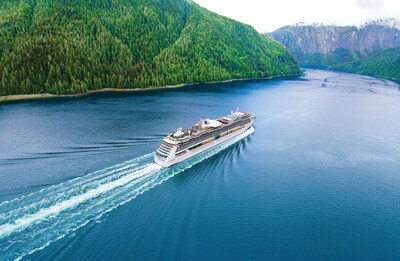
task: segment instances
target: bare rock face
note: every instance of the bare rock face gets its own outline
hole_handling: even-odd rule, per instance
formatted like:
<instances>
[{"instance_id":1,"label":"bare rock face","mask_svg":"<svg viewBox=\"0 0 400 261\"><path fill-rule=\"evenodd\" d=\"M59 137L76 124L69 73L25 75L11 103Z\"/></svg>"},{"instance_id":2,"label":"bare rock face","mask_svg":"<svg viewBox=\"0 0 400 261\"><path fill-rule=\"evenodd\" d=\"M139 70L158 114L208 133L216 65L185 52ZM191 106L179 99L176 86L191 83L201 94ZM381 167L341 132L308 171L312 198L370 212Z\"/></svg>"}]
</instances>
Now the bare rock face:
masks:
<instances>
[{"instance_id":1,"label":"bare rock face","mask_svg":"<svg viewBox=\"0 0 400 261\"><path fill-rule=\"evenodd\" d=\"M345 50L347 54L355 54L359 57L367 57L387 49L400 46L400 23L393 18L370 21L359 27L353 26L341 26L312 24L308 25L300 23L283 27L269 34L273 38L283 44L298 59L300 64L306 65L310 60L310 55L314 56L313 62L315 62L315 56L324 57L328 57L334 54L339 50ZM340 60L340 58L336 57L332 60Z\"/></svg>"}]
</instances>

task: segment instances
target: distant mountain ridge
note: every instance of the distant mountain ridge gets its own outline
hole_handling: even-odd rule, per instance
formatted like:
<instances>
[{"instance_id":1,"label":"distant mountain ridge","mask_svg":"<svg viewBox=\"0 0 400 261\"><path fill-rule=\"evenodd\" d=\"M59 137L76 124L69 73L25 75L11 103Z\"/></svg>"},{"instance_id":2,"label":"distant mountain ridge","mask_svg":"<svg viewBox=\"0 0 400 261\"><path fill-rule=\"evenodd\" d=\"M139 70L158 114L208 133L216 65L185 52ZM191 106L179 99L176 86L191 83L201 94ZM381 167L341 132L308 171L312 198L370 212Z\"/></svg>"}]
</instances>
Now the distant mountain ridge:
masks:
<instances>
[{"instance_id":1,"label":"distant mountain ridge","mask_svg":"<svg viewBox=\"0 0 400 261\"><path fill-rule=\"evenodd\" d=\"M367 22L361 26L343 26L316 24L304 24L300 23L283 27L275 31L269 35L284 45L293 53L327 54L333 53L336 49L345 49L356 52L362 55L371 55L387 49L400 46L400 23L395 19L381 19Z\"/></svg>"},{"instance_id":2,"label":"distant mountain ridge","mask_svg":"<svg viewBox=\"0 0 400 261\"><path fill-rule=\"evenodd\" d=\"M308 24L300 23L283 27L269 34L268 35L283 44L295 57L299 62L300 66L308 68L335 69L345 68L349 71L357 71L356 69L352 70L351 66L356 64L361 65L366 58L371 57L370 61L378 54L388 49L395 48L392 53L396 53L400 44L400 22L393 18L368 21L360 26L343 26L316 24ZM383 75L387 75L385 77L395 76L387 72L383 73L377 68L374 70L362 70L378 76ZM379 59L380 63L386 61L391 64L397 64L391 57L384 55L385 59ZM369 64L378 64L378 62Z\"/></svg>"},{"instance_id":3,"label":"distant mountain ridge","mask_svg":"<svg viewBox=\"0 0 400 261\"><path fill-rule=\"evenodd\" d=\"M190 0L1 0L0 5L0 95L51 93L52 94L75 94L105 88L145 88L151 86L159 86L249 78L261 78L301 73L298 63L283 46L270 38L266 38L249 26L206 10Z\"/></svg>"}]
</instances>

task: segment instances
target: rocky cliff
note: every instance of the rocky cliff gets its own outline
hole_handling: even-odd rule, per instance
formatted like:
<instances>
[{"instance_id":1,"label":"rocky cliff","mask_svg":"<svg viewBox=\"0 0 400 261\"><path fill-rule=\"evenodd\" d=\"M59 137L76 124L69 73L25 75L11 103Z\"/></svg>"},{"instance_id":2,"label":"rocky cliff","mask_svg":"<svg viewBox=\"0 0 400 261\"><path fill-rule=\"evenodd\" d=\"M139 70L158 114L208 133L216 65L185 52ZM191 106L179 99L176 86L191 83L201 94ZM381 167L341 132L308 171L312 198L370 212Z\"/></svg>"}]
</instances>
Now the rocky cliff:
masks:
<instances>
[{"instance_id":1,"label":"rocky cliff","mask_svg":"<svg viewBox=\"0 0 400 261\"><path fill-rule=\"evenodd\" d=\"M388 19L382 19L368 22L360 26L341 26L300 23L283 27L269 34L274 38L280 42L290 50L298 60L301 66L305 67L320 68L328 68L333 65L359 60L378 53L387 49L400 46L400 22L395 19L392 18Z\"/></svg>"}]
</instances>

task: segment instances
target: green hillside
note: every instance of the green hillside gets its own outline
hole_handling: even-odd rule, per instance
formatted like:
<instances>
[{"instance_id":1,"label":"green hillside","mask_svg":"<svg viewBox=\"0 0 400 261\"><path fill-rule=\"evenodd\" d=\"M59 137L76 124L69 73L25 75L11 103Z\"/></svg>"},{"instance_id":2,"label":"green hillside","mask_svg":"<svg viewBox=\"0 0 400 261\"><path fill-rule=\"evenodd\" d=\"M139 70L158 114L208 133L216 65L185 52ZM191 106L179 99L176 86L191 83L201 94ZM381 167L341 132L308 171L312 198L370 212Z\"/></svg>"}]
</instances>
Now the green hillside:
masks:
<instances>
[{"instance_id":1,"label":"green hillside","mask_svg":"<svg viewBox=\"0 0 400 261\"><path fill-rule=\"evenodd\" d=\"M333 66L339 64L352 62L364 59L366 57L361 54L354 51L351 51L347 49L339 48L334 51L330 53L326 54L316 53L306 53L298 52L293 54L299 62L300 66L305 68L322 69L328 69Z\"/></svg>"},{"instance_id":2,"label":"green hillside","mask_svg":"<svg viewBox=\"0 0 400 261\"><path fill-rule=\"evenodd\" d=\"M400 48L392 48L387 50L386 50L365 59L353 62L336 65L331 67L331 69L349 72L381 77L389 78L393 79L400 80Z\"/></svg>"},{"instance_id":3,"label":"green hillside","mask_svg":"<svg viewBox=\"0 0 400 261\"><path fill-rule=\"evenodd\" d=\"M0 8L0 95L49 93L54 94L67 94L84 93L90 90L106 88L140 88L187 83L218 81L239 78L254 78L301 73L297 63L292 56L278 43L261 35L251 27L211 12L190 1L184 0L1 0Z\"/></svg>"}]
</instances>

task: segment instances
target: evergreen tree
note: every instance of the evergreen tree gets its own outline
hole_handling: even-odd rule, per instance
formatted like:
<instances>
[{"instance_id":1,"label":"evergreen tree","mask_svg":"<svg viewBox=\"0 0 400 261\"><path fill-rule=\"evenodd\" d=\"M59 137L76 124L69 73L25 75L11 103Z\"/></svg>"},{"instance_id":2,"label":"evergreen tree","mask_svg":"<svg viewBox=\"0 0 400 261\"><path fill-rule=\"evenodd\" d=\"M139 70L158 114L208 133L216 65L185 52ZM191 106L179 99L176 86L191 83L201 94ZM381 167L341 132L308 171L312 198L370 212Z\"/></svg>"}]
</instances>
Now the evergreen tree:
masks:
<instances>
[{"instance_id":1,"label":"evergreen tree","mask_svg":"<svg viewBox=\"0 0 400 261\"><path fill-rule=\"evenodd\" d=\"M278 43L260 34L249 26L210 12L191 1L183 0L126 0L122 1L100 0L2 0L0 6L0 95L28 93L42 93L65 94L84 93L89 90L105 88L142 88L185 83L219 81L236 78L250 78L301 73L297 63L291 55Z\"/></svg>"}]
</instances>

